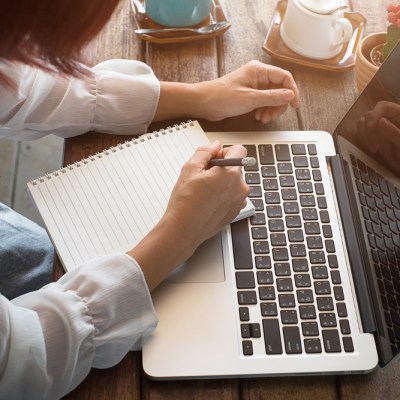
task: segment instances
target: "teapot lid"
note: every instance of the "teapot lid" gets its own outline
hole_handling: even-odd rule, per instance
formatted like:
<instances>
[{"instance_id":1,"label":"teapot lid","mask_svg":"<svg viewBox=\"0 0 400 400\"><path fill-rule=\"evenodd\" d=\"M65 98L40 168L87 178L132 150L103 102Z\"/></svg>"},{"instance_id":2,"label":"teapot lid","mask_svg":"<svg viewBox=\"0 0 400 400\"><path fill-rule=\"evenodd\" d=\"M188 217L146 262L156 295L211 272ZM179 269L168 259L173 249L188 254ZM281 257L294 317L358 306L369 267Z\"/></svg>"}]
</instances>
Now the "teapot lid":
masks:
<instances>
[{"instance_id":1,"label":"teapot lid","mask_svg":"<svg viewBox=\"0 0 400 400\"><path fill-rule=\"evenodd\" d=\"M298 0L299 3L305 8L313 12L320 14L331 14L335 11L340 8L346 8L345 0Z\"/></svg>"}]
</instances>

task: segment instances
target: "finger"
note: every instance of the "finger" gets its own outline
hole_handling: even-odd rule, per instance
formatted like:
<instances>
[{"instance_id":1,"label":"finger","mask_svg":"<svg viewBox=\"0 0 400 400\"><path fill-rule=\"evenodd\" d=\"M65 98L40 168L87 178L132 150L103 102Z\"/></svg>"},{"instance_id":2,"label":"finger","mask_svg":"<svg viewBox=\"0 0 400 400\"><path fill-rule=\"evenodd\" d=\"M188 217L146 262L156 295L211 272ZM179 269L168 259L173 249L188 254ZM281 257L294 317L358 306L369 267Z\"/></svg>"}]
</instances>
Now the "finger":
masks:
<instances>
[{"instance_id":1,"label":"finger","mask_svg":"<svg viewBox=\"0 0 400 400\"><path fill-rule=\"evenodd\" d=\"M247 150L244 146L240 145L232 145L234 146L230 146L223 149L223 154L224 158L236 158L245 157L247 154Z\"/></svg>"},{"instance_id":2,"label":"finger","mask_svg":"<svg viewBox=\"0 0 400 400\"><path fill-rule=\"evenodd\" d=\"M259 84L264 85L270 86L272 84L276 86L282 86L287 89L293 91L294 95L291 105L296 108L299 107L300 103L299 91L296 83L291 73L281 68L270 65L261 64L263 68L260 68L261 73L258 74Z\"/></svg>"},{"instance_id":3,"label":"finger","mask_svg":"<svg viewBox=\"0 0 400 400\"><path fill-rule=\"evenodd\" d=\"M288 89L268 89L266 90L255 90L253 98L253 105L254 109L258 108L269 107L277 107L287 105L292 103L295 95L293 91Z\"/></svg>"},{"instance_id":4,"label":"finger","mask_svg":"<svg viewBox=\"0 0 400 400\"><path fill-rule=\"evenodd\" d=\"M198 148L186 164L189 165L194 166L198 169L207 169L209 162L212 158L216 158L221 151L222 147L220 141L215 141L207 146L203 146Z\"/></svg>"}]
</instances>

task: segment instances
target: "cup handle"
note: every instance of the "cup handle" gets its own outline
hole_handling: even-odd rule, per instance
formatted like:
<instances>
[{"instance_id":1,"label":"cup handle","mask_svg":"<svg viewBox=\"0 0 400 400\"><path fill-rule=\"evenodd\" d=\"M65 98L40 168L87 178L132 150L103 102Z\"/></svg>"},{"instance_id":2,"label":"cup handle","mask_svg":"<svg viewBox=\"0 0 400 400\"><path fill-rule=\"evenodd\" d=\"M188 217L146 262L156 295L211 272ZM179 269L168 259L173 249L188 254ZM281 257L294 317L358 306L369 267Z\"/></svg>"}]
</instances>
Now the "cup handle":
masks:
<instances>
[{"instance_id":1,"label":"cup handle","mask_svg":"<svg viewBox=\"0 0 400 400\"><path fill-rule=\"evenodd\" d=\"M335 21L335 26L340 27L343 32L343 36L341 40L333 44L334 47L340 46L351 38L353 32L353 28L351 22L346 18L340 18Z\"/></svg>"}]
</instances>

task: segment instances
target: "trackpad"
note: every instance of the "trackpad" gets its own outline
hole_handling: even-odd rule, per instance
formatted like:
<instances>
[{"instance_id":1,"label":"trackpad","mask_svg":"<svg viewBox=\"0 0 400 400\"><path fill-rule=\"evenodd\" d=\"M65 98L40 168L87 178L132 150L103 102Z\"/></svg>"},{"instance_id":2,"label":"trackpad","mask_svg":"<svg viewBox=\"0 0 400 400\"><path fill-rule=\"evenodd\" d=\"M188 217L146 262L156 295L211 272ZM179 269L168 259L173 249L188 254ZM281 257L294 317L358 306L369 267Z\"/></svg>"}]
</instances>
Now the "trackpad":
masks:
<instances>
[{"instance_id":1,"label":"trackpad","mask_svg":"<svg viewBox=\"0 0 400 400\"><path fill-rule=\"evenodd\" d=\"M167 280L168 283L202 283L223 282L225 278L223 259L222 240L221 235L219 232L218 234L204 242L195 252L193 256L171 273Z\"/></svg>"}]
</instances>

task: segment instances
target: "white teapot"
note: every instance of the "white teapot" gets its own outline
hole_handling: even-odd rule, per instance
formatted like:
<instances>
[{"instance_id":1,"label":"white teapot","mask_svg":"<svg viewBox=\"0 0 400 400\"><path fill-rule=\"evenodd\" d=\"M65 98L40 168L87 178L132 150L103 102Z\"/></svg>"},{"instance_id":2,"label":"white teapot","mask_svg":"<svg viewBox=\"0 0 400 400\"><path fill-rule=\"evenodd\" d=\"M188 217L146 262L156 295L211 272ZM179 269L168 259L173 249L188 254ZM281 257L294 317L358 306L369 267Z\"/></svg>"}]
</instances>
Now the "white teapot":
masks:
<instances>
[{"instance_id":1,"label":"white teapot","mask_svg":"<svg viewBox=\"0 0 400 400\"><path fill-rule=\"evenodd\" d=\"M290 49L299 54L312 59L328 59L334 57L339 54L345 42L349 40L353 31L350 21L344 17L344 9L347 7L343 0L288 0L286 11L280 29L280 34L283 41Z\"/></svg>"}]
</instances>

